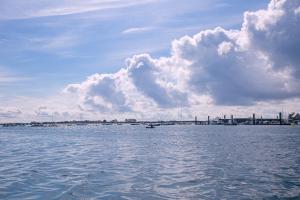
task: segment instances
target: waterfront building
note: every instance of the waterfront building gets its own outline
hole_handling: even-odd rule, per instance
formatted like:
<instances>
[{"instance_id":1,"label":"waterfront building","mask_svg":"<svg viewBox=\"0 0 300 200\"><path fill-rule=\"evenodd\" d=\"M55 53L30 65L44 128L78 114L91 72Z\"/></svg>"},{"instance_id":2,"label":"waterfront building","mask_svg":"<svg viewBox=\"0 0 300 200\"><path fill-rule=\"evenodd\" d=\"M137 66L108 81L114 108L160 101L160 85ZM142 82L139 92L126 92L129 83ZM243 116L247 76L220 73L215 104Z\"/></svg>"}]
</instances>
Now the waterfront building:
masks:
<instances>
[{"instance_id":1,"label":"waterfront building","mask_svg":"<svg viewBox=\"0 0 300 200\"><path fill-rule=\"evenodd\" d=\"M138 121L135 119L125 119L125 122L128 123L136 123Z\"/></svg>"}]
</instances>

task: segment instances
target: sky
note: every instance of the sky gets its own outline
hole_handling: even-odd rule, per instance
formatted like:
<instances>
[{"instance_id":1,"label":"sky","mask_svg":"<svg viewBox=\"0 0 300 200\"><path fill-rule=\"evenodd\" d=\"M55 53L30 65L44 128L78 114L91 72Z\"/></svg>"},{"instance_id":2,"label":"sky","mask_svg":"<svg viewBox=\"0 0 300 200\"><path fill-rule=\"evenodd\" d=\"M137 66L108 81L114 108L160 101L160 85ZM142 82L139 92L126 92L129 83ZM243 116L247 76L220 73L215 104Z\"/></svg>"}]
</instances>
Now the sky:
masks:
<instances>
[{"instance_id":1,"label":"sky","mask_svg":"<svg viewBox=\"0 0 300 200\"><path fill-rule=\"evenodd\" d=\"M91 120L136 118L141 119L191 119L196 115L201 119L209 115L219 116L233 114L237 116L250 116L254 112L266 116L275 116L279 112L299 112L300 82L300 27L300 0L255 0L249 1L227 0L188 0L184 1L174 0L30 0L0 0L0 122L31 121L47 121L53 118L58 121L65 120L92 119Z\"/></svg>"}]
</instances>

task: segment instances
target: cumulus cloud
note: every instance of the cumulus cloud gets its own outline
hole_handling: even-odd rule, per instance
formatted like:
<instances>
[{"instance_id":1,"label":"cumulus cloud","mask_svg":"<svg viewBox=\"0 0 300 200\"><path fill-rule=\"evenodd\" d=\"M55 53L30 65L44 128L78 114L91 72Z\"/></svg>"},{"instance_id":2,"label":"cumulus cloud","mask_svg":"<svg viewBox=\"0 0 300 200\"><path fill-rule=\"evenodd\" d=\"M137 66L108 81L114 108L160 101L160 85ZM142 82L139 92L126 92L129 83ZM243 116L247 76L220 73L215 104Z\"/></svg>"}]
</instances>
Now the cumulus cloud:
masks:
<instances>
[{"instance_id":1,"label":"cumulus cloud","mask_svg":"<svg viewBox=\"0 0 300 200\"><path fill-rule=\"evenodd\" d=\"M264 100L283 99L291 97L295 97L299 95L298 89L294 87L298 86L299 80L295 80L287 67L280 71L276 71L270 60L264 52L259 49L246 48L240 44L243 33L235 31L227 31L221 28L217 28L213 30L203 31L192 37L185 37L173 42L174 55L190 62L188 69L191 75L188 80L190 88L198 94L209 94L213 99L216 104L223 105L247 105Z\"/></svg>"},{"instance_id":2,"label":"cumulus cloud","mask_svg":"<svg viewBox=\"0 0 300 200\"><path fill-rule=\"evenodd\" d=\"M143 55L139 55L132 57L134 58L127 59L127 67L128 75L131 79L134 85L140 92L156 102L159 106L164 107L171 107L178 106L178 104L182 105L187 103L187 93L183 91L180 91L175 82L169 79L165 74L166 72L161 69L169 66L164 66L163 59L159 60L153 60L149 55L145 54Z\"/></svg>"},{"instance_id":3,"label":"cumulus cloud","mask_svg":"<svg viewBox=\"0 0 300 200\"><path fill-rule=\"evenodd\" d=\"M193 106L204 101L218 105L254 105L260 102L279 101L300 97L300 25L300 16L299 12L300 0L272 0L266 9L253 12L245 12L244 21L240 30L225 30L219 27L212 30L205 30L193 36L185 36L172 42L171 56L155 59L146 54L136 55L126 60L126 66L114 74L94 74L81 84L72 84L66 87L65 91L79 95L81 100L79 104L87 109L103 111L116 111L120 112L136 110L143 110L144 105L165 108L170 108L182 106Z\"/></svg>"},{"instance_id":4,"label":"cumulus cloud","mask_svg":"<svg viewBox=\"0 0 300 200\"><path fill-rule=\"evenodd\" d=\"M285 0L277 1L273 0L269 5L267 10L262 10L254 13L246 12L244 18L244 23L242 29L248 40L249 45L251 45L252 49L262 51L268 58L274 68L280 70L289 69L293 71L293 76L298 79L300 78L300 66L299 68L300 59L299 55L300 49L300 38L299 40L300 30L299 26L300 22L300 16L297 11L299 8L300 2L296 0Z\"/></svg>"},{"instance_id":5,"label":"cumulus cloud","mask_svg":"<svg viewBox=\"0 0 300 200\"><path fill-rule=\"evenodd\" d=\"M65 92L76 93L80 94L79 98L80 98L83 105L79 108L85 107L87 110L104 112L110 110L119 112L132 111L128 105L127 99L124 92L121 88L127 84L123 77L125 77L122 70L115 74L95 74L89 77L86 81L81 84L72 84L68 86L65 90Z\"/></svg>"}]
</instances>

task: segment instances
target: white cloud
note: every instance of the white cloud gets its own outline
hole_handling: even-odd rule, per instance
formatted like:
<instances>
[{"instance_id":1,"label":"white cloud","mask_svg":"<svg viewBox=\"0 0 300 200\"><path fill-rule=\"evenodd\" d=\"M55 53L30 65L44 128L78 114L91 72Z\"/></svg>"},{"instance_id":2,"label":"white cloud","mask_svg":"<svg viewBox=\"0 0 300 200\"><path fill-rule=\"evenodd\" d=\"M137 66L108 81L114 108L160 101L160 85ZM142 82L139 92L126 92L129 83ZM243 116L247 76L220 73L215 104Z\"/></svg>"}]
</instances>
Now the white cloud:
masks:
<instances>
[{"instance_id":1,"label":"white cloud","mask_svg":"<svg viewBox=\"0 0 300 200\"><path fill-rule=\"evenodd\" d=\"M172 66L170 66L168 62L174 62L167 59L165 60L162 58L158 60L152 59L148 54L143 54L132 57L134 58L127 59L127 65L128 77L130 78L136 89L144 95L155 101L160 107L175 107L179 105L186 105L188 100L187 101L187 96L186 91L180 90L180 86L177 80L173 76L169 76L168 73L170 73Z\"/></svg>"},{"instance_id":2,"label":"white cloud","mask_svg":"<svg viewBox=\"0 0 300 200\"><path fill-rule=\"evenodd\" d=\"M34 38L28 39L29 43L28 48L33 49L50 51L54 51L54 52L58 50L68 49L75 46L79 44L80 40L74 35L67 33L59 35L50 37Z\"/></svg>"},{"instance_id":3,"label":"white cloud","mask_svg":"<svg viewBox=\"0 0 300 200\"><path fill-rule=\"evenodd\" d=\"M295 15L299 15L300 13L300 7L299 7L295 9Z\"/></svg>"},{"instance_id":4,"label":"white cloud","mask_svg":"<svg viewBox=\"0 0 300 200\"><path fill-rule=\"evenodd\" d=\"M14 98L8 98L0 96L0 112L2 115L2 119L0 114L0 122L13 122L17 121L19 122L42 121L50 121L53 119L54 121L79 120L80 116L84 116L84 119L94 119L98 116L85 112L87 113L82 113L77 104L77 99L72 95L60 94L56 96L50 96L42 98L34 97L15 96ZM10 114L10 118L9 119L8 114ZM11 114L15 113L15 115Z\"/></svg>"},{"instance_id":5,"label":"white cloud","mask_svg":"<svg viewBox=\"0 0 300 200\"><path fill-rule=\"evenodd\" d=\"M81 98L80 104L93 110L107 110L120 112L132 110L138 112L146 109L138 106L138 102L151 108L174 108L182 106L193 107L204 103L218 105L255 105L261 102L281 101L300 97L300 37L299 18L294 15L300 4L297 0L283 1L274 0L269 3L268 9L255 12L246 12L241 30L225 30L221 28L202 31L192 37L186 36L172 42L171 57L155 59L146 54L137 55L127 59L125 67L115 74L95 74L82 83L68 86L65 91L78 94Z\"/></svg>"},{"instance_id":6,"label":"white cloud","mask_svg":"<svg viewBox=\"0 0 300 200\"><path fill-rule=\"evenodd\" d=\"M221 42L223 43L219 44L218 49L218 55L225 55L229 53L233 46L233 44L229 42Z\"/></svg>"},{"instance_id":7,"label":"white cloud","mask_svg":"<svg viewBox=\"0 0 300 200\"><path fill-rule=\"evenodd\" d=\"M155 28L153 27L133 27L135 28L130 28L123 31L122 30L122 34L134 34L143 33L151 30Z\"/></svg>"},{"instance_id":8,"label":"white cloud","mask_svg":"<svg viewBox=\"0 0 300 200\"><path fill-rule=\"evenodd\" d=\"M135 5L149 3L155 0L145 0L141 1L137 0L87 0L83 1L79 0L45 0L41 1L29 0L25 1L21 0L5 0L1 1L0 14L0 20L18 19L22 19L38 17L56 16L82 13L95 11L134 6Z\"/></svg>"},{"instance_id":9,"label":"white cloud","mask_svg":"<svg viewBox=\"0 0 300 200\"><path fill-rule=\"evenodd\" d=\"M15 108L0 108L0 119L9 119L7 118L11 119L16 118L22 114L22 113L19 109Z\"/></svg>"},{"instance_id":10,"label":"white cloud","mask_svg":"<svg viewBox=\"0 0 300 200\"><path fill-rule=\"evenodd\" d=\"M126 80L123 80L123 72L121 71L115 74L95 74L89 77L84 83L80 84L72 84L68 86L65 90L67 92L76 93L80 94L79 97L82 103L82 107L86 108L87 110L103 112L108 111L120 111L124 112L127 111L131 111L126 100L124 92L122 89L123 84L126 84Z\"/></svg>"},{"instance_id":11,"label":"white cloud","mask_svg":"<svg viewBox=\"0 0 300 200\"><path fill-rule=\"evenodd\" d=\"M49 120L50 116L54 115L56 119L79 119L83 114L85 118L99 119L105 117L116 118L124 113L128 116L138 117L146 119L153 118L159 119L158 116L169 116L169 119L178 119L180 115L178 108L183 107L185 117L191 117L195 114L206 115L213 115L239 112L243 116L250 112L256 112L267 113L268 116L284 107L291 111L300 106L300 37L300 18L298 12L300 4L299 0L272 0L267 9L254 12L245 12L244 21L240 30L226 30L220 27L210 30L204 30L193 36L185 36L172 42L171 55L168 57L154 58L147 54L134 55L126 60L126 65L114 74L94 74L81 83L67 85L61 96L53 97L46 100L22 99L12 103L16 105L26 101L32 103L19 109L29 119L42 119ZM8 112L2 110L2 116L10 116L4 113L15 113L17 116L19 112Z\"/></svg>"},{"instance_id":12,"label":"white cloud","mask_svg":"<svg viewBox=\"0 0 300 200\"><path fill-rule=\"evenodd\" d=\"M244 18L244 23L242 29L242 31L246 36L252 50L259 50L265 54L275 70L283 70L287 69L292 70L293 76L298 79L300 78L300 70L299 66L300 60L299 54L300 50L300 38L299 40L300 30L299 26L300 18L294 15L296 9L298 9L300 2L296 0L292 0L284 1L285 0L277 1L273 0L269 5L267 10L260 11L252 13L246 12Z\"/></svg>"}]
</instances>

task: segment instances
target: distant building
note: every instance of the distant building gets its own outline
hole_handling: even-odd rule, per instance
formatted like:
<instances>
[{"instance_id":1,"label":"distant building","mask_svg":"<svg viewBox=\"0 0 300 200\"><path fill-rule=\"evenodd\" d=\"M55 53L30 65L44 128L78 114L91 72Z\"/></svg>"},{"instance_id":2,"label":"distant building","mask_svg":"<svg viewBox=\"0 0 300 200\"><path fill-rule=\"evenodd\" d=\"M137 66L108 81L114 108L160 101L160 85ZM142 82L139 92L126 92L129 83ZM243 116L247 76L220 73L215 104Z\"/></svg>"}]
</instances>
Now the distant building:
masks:
<instances>
[{"instance_id":1,"label":"distant building","mask_svg":"<svg viewBox=\"0 0 300 200\"><path fill-rule=\"evenodd\" d=\"M136 123L138 121L135 119L125 119L125 122L128 123Z\"/></svg>"}]
</instances>

